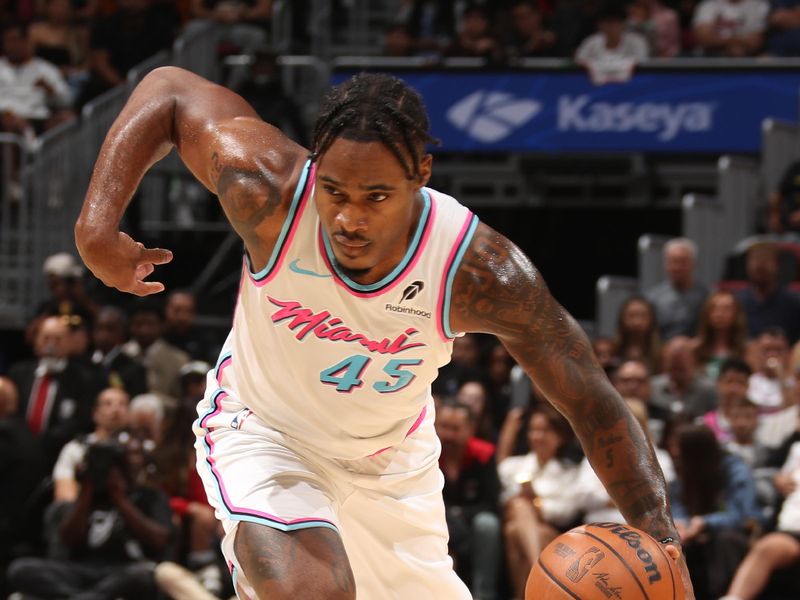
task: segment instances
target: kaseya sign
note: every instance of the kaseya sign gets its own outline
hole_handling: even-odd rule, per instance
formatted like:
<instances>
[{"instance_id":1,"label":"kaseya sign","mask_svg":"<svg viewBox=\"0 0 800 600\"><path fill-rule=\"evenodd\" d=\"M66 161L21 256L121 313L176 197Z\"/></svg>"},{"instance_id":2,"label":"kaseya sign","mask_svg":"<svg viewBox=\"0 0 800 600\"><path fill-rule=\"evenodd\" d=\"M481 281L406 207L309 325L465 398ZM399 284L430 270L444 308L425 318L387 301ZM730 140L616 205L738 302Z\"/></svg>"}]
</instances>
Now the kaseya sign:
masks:
<instances>
[{"instance_id":1,"label":"kaseya sign","mask_svg":"<svg viewBox=\"0 0 800 600\"><path fill-rule=\"evenodd\" d=\"M758 152L760 148L761 124L767 118L797 120L800 71L778 70L642 70L626 82L595 85L584 71L576 68L564 70L458 71L403 70L394 73L407 81L422 94L430 115L433 134L442 140L442 151L634 151L661 152ZM337 72L333 81L342 81L349 73Z\"/></svg>"}]
</instances>

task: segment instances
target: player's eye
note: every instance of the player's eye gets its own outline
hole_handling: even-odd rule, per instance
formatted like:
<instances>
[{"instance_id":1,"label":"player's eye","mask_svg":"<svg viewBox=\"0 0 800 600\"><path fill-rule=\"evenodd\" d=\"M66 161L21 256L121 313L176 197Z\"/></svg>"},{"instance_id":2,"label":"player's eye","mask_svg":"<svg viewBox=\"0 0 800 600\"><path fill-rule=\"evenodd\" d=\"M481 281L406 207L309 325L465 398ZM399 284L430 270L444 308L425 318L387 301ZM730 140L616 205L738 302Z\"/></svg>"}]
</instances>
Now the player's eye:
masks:
<instances>
[{"instance_id":1,"label":"player's eye","mask_svg":"<svg viewBox=\"0 0 800 600\"><path fill-rule=\"evenodd\" d=\"M369 195L369 200L373 202L381 202L388 198L388 194L384 193L374 192Z\"/></svg>"},{"instance_id":2,"label":"player's eye","mask_svg":"<svg viewBox=\"0 0 800 600\"><path fill-rule=\"evenodd\" d=\"M324 185L323 188L325 192L333 196L340 196L341 194L337 189L329 185Z\"/></svg>"}]
</instances>

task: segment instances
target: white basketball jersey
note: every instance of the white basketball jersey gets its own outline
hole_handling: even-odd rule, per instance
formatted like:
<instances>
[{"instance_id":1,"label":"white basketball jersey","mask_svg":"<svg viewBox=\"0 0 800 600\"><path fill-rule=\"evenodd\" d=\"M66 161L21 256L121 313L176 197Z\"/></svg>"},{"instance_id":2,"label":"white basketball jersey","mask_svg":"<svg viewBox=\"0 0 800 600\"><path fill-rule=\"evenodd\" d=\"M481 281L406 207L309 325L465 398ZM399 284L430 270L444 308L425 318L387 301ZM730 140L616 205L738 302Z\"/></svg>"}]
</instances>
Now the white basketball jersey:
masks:
<instances>
[{"instance_id":1,"label":"white basketball jersey","mask_svg":"<svg viewBox=\"0 0 800 600\"><path fill-rule=\"evenodd\" d=\"M424 207L405 257L390 274L373 284L358 284L339 271L313 202L314 166L310 161L303 171L288 214L267 266L255 274L246 259L232 329L219 361L226 366L221 385L230 388L244 404L270 426L329 457L349 460L368 456L401 442L423 419L430 396L430 384L450 358L453 337L448 318L453 279L479 219L451 197L423 188Z\"/></svg>"}]
</instances>

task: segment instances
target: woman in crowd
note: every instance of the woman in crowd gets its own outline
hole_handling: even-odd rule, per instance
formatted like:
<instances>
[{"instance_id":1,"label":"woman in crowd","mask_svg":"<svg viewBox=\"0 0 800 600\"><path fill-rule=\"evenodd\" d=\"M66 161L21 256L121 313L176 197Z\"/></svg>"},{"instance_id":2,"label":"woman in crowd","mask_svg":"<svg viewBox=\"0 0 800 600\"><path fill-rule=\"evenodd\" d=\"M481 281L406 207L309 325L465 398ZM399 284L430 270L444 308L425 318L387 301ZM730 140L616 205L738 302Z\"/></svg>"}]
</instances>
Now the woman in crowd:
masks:
<instances>
[{"instance_id":1,"label":"woman in crowd","mask_svg":"<svg viewBox=\"0 0 800 600\"><path fill-rule=\"evenodd\" d=\"M632 296L625 301L621 307L618 317L615 344L615 353L620 363L629 360L639 360L645 363L653 374L661 371L661 342L658 330L653 307L647 300L640 296Z\"/></svg>"},{"instance_id":2,"label":"woman in crowd","mask_svg":"<svg viewBox=\"0 0 800 600\"><path fill-rule=\"evenodd\" d=\"M530 570L544 547L557 536L575 523L579 515L579 508L573 499L578 473L578 466L564 457L573 435L570 426L564 417L548 404L537 404L528 421L528 436L529 454L508 457L497 466L501 485L501 495L505 524L504 528L507 558L515 597L523 597L525 584Z\"/></svg>"},{"instance_id":3,"label":"woman in crowd","mask_svg":"<svg viewBox=\"0 0 800 600\"><path fill-rule=\"evenodd\" d=\"M746 359L747 327L745 314L741 305L734 295L728 291L718 291L711 294L706 301L699 319L697 335L693 341L695 345L695 356L699 367L704 370L710 378L716 380L719 373L719 367L724 360L728 358Z\"/></svg>"}]
</instances>

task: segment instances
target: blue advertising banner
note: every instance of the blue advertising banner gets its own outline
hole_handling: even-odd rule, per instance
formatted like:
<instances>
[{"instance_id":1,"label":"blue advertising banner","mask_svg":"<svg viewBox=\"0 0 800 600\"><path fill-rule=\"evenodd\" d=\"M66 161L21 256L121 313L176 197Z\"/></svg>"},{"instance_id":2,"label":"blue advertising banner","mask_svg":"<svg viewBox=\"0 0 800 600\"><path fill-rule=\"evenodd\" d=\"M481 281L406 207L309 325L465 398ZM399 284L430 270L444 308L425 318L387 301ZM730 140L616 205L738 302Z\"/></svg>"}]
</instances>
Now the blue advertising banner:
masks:
<instances>
[{"instance_id":1,"label":"blue advertising banner","mask_svg":"<svg viewBox=\"0 0 800 600\"><path fill-rule=\"evenodd\" d=\"M430 114L432 133L442 140L441 151L616 151L721 153L726 152L759 152L762 120L769 117L790 120L798 119L798 93L800 89L800 70L753 70L733 70L641 71L628 82L594 85L583 71L504 72L428 71L400 71L394 72L422 94ZM339 83L351 72L335 72L334 83Z\"/></svg>"}]
</instances>

